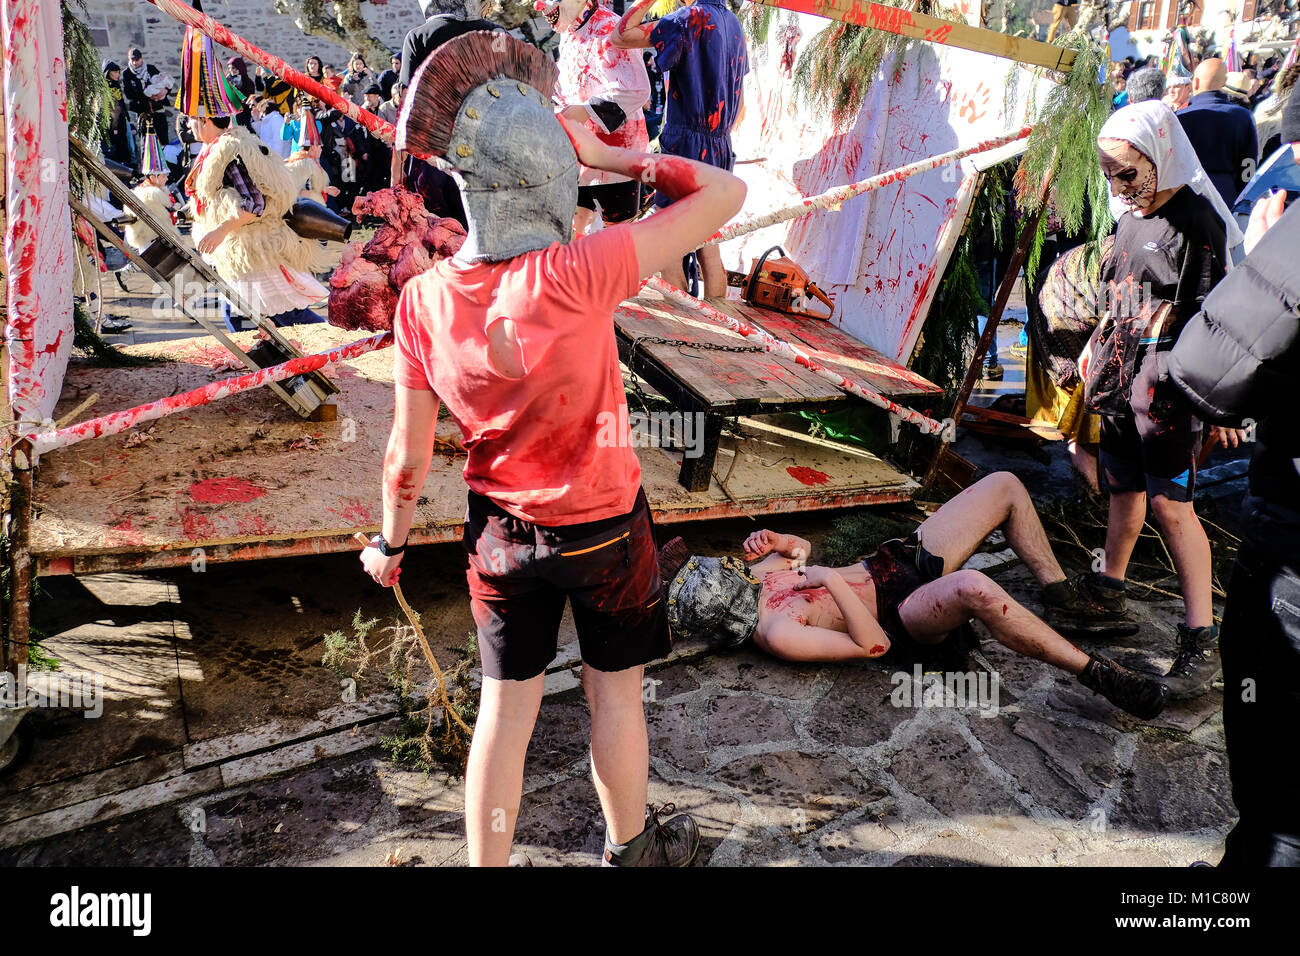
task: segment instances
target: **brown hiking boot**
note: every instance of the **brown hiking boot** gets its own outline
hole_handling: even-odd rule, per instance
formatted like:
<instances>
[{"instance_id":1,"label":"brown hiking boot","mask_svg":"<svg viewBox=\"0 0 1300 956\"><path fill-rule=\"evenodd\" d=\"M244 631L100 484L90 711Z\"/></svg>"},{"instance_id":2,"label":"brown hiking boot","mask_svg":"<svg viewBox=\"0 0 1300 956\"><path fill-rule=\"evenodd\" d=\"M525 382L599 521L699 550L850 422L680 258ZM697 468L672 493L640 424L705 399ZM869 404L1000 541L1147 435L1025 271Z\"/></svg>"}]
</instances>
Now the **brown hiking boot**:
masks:
<instances>
[{"instance_id":1,"label":"brown hiking boot","mask_svg":"<svg viewBox=\"0 0 1300 956\"><path fill-rule=\"evenodd\" d=\"M1149 720L1159 715L1164 708L1169 692L1169 688L1156 679L1136 672L1108 658L1093 653L1078 679L1082 685L1103 696L1114 705L1143 720Z\"/></svg>"},{"instance_id":2,"label":"brown hiking boot","mask_svg":"<svg viewBox=\"0 0 1300 956\"><path fill-rule=\"evenodd\" d=\"M1139 626L1128 611L1125 590L1109 585L1100 574L1090 572L1046 585L1042 589L1042 598L1045 608L1044 620L1060 634L1090 636L1128 636L1138 632Z\"/></svg>"},{"instance_id":3,"label":"brown hiking boot","mask_svg":"<svg viewBox=\"0 0 1300 956\"><path fill-rule=\"evenodd\" d=\"M659 815L675 813L675 804L668 803L658 808L647 805L646 828L637 837L622 846L611 843L607 831L602 865L618 867L685 867L692 862L698 849L700 839L697 825L689 815L681 814L664 823L660 822Z\"/></svg>"},{"instance_id":4,"label":"brown hiking boot","mask_svg":"<svg viewBox=\"0 0 1300 956\"><path fill-rule=\"evenodd\" d=\"M1197 697L1206 693L1221 672L1218 624L1189 630L1185 624L1179 624L1177 630L1179 651L1164 682L1169 686L1171 698L1180 700Z\"/></svg>"}]
</instances>

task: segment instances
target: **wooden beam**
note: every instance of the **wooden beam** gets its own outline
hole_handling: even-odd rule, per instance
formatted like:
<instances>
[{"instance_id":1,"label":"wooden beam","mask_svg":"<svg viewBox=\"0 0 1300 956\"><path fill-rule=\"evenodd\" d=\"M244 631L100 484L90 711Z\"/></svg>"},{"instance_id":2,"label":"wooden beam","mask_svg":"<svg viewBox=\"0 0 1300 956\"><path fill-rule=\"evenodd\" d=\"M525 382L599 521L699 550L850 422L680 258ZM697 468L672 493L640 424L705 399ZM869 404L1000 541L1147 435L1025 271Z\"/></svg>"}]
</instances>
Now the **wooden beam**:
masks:
<instances>
[{"instance_id":1,"label":"wooden beam","mask_svg":"<svg viewBox=\"0 0 1300 956\"><path fill-rule=\"evenodd\" d=\"M898 7L862 0L750 0L763 5L834 19L851 25L869 27L928 42L937 43L1011 59L1019 62L1064 72L1072 68L1075 52L1067 48L971 26L962 22L946 20Z\"/></svg>"},{"instance_id":2,"label":"wooden beam","mask_svg":"<svg viewBox=\"0 0 1300 956\"><path fill-rule=\"evenodd\" d=\"M70 156L81 162L101 185L159 237L163 238L185 261L188 266L230 303L231 307L247 317L283 350L295 358L302 354L286 339L276 325L258 312L204 260L189 247L169 218L165 220L154 215L132 191L106 168L99 158L74 137L69 137ZM321 373L313 372L307 378L321 400L338 391L337 387ZM309 416L312 408L299 399L288 402L304 418ZM219 342L247 365L248 361L242 352L218 335ZM286 393L278 388L272 390L283 397ZM169 281L164 277L160 283L166 287ZM211 333L211 327L205 323L200 323ZM122 245L114 243L122 252ZM157 275L150 275L159 282ZM193 313L186 313L194 320Z\"/></svg>"},{"instance_id":3,"label":"wooden beam","mask_svg":"<svg viewBox=\"0 0 1300 956\"><path fill-rule=\"evenodd\" d=\"M186 304L173 298L173 287L167 278L157 271L77 198L70 195L69 202L73 211L87 221L102 238L166 292L176 309L203 328L251 371L260 371L261 367L230 339L222 328L188 308ZM276 381L267 386L297 413L304 418L310 415L311 409L295 396L288 392Z\"/></svg>"}]
</instances>

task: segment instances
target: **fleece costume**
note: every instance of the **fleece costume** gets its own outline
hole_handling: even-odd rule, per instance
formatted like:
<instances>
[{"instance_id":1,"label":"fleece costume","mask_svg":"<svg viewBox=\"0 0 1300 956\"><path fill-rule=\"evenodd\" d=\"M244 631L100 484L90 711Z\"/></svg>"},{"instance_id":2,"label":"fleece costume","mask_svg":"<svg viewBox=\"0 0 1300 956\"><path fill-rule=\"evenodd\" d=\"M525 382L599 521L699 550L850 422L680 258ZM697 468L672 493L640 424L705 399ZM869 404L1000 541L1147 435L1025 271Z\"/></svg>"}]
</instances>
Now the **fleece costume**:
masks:
<instances>
[{"instance_id":1,"label":"fleece costume","mask_svg":"<svg viewBox=\"0 0 1300 956\"><path fill-rule=\"evenodd\" d=\"M169 222L172 206L172 199L167 190L145 180L133 188L132 192L156 219ZM138 219L124 226L125 241L137 252L141 251L151 243L156 236L152 230Z\"/></svg>"},{"instance_id":2,"label":"fleece costume","mask_svg":"<svg viewBox=\"0 0 1300 956\"><path fill-rule=\"evenodd\" d=\"M311 274L328 270L333 260L317 243L299 237L282 218L298 197L294 179L282 160L270 151L250 132L234 124L214 142L204 145L185 184L193 215L193 238L196 245L203 236L221 224L237 217L249 199L231 184L228 171L233 164L250 180L262 203L257 218L230 232L219 247L204 257L225 280L237 288L255 310L269 317L306 308L329 293Z\"/></svg>"}]
</instances>

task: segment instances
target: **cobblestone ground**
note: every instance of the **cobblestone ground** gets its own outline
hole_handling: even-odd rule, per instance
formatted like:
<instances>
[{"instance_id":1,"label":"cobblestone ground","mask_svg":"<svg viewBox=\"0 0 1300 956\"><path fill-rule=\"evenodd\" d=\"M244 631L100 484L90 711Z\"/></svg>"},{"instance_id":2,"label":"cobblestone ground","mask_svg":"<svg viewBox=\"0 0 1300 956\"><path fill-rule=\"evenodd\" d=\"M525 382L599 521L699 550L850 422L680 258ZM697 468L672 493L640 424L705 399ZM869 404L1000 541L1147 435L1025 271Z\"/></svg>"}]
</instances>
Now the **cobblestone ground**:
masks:
<instances>
[{"instance_id":1,"label":"cobblestone ground","mask_svg":"<svg viewBox=\"0 0 1300 956\"><path fill-rule=\"evenodd\" d=\"M704 837L697 865L1173 865L1216 859L1233 818L1223 748L1220 692L1172 707L1148 725L1126 716L1067 676L986 641L983 652L1000 677L997 699L981 709L894 706L892 697L903 679L879 665L791 665L750 650L683 660L651 672L646 705L651 741L651 798L694 814ZM0 864L361 865L463 865L463 783L396 769L381 755L364 751L279 778L173 805L0 854ZM537 864L589 865L597 863L604 833L588 765L589 714L579 691L546 700L530 752L516 845ZM1153 670L1167 668L1172 640L1172 604L1135 605L1147 624L1134 647L1109 649L1119 660ZM1035 608L1030 577L1021 566L994 573L1011 593ZM196 809L202 811L202 832L190 832Z\"/></svg>"}]
</instances>

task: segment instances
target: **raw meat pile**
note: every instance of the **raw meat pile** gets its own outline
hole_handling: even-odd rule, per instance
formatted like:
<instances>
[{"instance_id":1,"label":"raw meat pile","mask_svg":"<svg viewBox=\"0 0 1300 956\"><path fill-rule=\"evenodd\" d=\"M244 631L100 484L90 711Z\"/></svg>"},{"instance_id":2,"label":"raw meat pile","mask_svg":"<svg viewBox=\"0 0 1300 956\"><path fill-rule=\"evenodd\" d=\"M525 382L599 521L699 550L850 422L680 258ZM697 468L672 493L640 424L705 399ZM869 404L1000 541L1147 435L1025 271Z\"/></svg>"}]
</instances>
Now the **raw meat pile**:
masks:
<instances>
[{"instance_id":1,"label":"raw meat pile","mask_svg":"<svg viewBox=\"0 0 1300 956\"><path fill-rule=\"evenodd\" d=\"M419 195L403 188L389 188L370 193L358 199L353 208L355 214L379 217L386 221L365 245L355 241L346 247L339 265L331 276L328 316L331 324L344 329L390 330L401 287L409 279L427 270L438 260L454 254L464 242L465 230L455 219L435 217L427 212Z\"/></svg>"}]
</instances>

